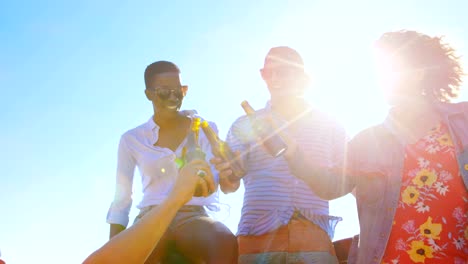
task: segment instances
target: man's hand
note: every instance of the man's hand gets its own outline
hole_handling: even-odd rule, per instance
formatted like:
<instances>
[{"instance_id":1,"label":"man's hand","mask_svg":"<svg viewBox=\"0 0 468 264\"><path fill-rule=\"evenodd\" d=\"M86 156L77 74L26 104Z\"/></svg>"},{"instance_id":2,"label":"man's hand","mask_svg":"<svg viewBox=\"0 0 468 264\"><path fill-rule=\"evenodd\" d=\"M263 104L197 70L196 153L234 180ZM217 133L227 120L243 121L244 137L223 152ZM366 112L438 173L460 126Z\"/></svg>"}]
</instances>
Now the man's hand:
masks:
<instances>
[{"instance_id":1,"label":"man's hand","mask_svg":"<svg viewBox=\"0 0 468 264\"><path fill-rule=\"evenodd\" d=\"M288 147L286 151L283 154L286 160L289 161L294 158L297 153L296 152L298 151L298 147L297 143L295 139L289 135L286 130L278 130L279 132L280 137L284 140L285 143Z\"/></svg>"},{"instance_id":2,"label":"man's hand","mask_svg":"<svg viewBox=\"0 0 468 264\"><path fill-rule=\"evenodd\" d=\"M219 174L219 179L221 190L225 193L235 192L239 188L240 184L240 178L234 174L229 161L226 161L221 158L217 157L213 157L210 161L215 167ZM236 158L243 168L242 160L240 156L240 152L235 150L234 154ZM243 176L245 175L240 175Z\"/></svg>"},{"instance_id":3,"label":"man's hand","mask_svg":"<svg viewBox=\"0 0 468 264\"><path fill-rule=\"evenodd\" d=\"M187 164L182 168L180 170L172 191L170 195L171 196L176 198L183 204L187 203L193 196L196 188L198 185L201 191L201 196L205 197L213 193L216 189L213 176L208 163L202 160L194 160Z\"/></svg>"},{"instance_id":4,"label":"man's hand","mask_svg":"<svg viewBox=\"0 0 468 264\"><path fill-rule=\"evenodd\" d=\"M214 165L216 169L219 173L219 177L220 179L224 179L228 178L232 180L236 175L234 175L231 165L230 161L225 161L224 159L217 157L213 157L210 161L210 163ZM235 162L237 162L241 168L243 168L243 164L240 152L238 151L234 151L234 155L236 160ZM240 180L240 178L245 175L240 175L239 174L238 179L234 179L236 180Z\"/></svg>"}]
</instances>

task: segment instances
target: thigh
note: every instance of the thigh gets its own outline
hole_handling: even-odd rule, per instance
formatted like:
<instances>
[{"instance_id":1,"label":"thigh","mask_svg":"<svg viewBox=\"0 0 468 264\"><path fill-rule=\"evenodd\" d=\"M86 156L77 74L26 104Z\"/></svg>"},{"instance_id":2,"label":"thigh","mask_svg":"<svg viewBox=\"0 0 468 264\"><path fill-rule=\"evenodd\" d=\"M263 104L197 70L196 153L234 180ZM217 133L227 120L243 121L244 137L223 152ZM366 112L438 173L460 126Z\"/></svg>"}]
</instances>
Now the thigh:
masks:
<instances>
[{"instance_id":1,"label":"thigh","mask_svg":"<svg viewBox=\"0 0 468 264\"><path fill-rule=\"evenodd\" d=\"M172 236L170 230L166 230L166 231L157 244L150 255L145 262L145 264L156 264L161 263L163 259L165 259L171 242Z\"/></svg>"},{"instance_id":2,"label":"thigh","mask_svg":"<svg viewBox=\"0 0 468 264\"><path fill-rule=\"evenodd\" d=\"M174 233L177 250L194 263L237 263L237 240L230 230L223 224L214 220L207 216L199 216L184 224L185 225L178 226Z\"/></svg>"}]
</instances>

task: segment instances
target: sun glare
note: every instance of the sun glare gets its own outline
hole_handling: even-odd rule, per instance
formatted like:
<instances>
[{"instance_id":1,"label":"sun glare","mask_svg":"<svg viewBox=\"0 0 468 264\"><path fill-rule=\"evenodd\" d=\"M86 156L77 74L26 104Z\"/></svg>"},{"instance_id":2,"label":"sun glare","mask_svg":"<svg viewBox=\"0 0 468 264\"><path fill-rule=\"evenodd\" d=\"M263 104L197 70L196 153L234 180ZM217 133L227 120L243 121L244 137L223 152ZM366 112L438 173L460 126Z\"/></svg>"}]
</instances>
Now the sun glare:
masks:
<instances>
[{"instance_id":1,"label":"sun glare","mask_svg":"<svg viewBox=\"0 0 468 264\"><path fill-rule=\"evenodd\" d=\"M314 64L320 65L320 69L310 72L313 82L307 98L314 106L333 116L344 125L350 135L352 135L365 128L382 121L387 111L387 107L384 101L380 90L377 84L374 66L372 47L355 47L349 46L340 50L336 47L332 47L338 55L336 60L331 60L328 57L323 60L314 60Z\"/></svg>"}]
</instances>

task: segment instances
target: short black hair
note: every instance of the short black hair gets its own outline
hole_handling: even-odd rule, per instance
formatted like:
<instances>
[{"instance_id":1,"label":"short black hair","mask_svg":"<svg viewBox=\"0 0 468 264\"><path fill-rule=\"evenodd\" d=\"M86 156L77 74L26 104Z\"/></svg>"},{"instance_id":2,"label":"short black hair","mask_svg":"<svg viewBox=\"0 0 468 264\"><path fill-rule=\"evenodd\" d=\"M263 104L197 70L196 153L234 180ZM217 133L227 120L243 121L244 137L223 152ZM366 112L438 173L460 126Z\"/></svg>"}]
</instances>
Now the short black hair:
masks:
<instances>
[{"instance_id":1,"label":"short black hair","mask_svg":"<svg viewBox=\"0 0 468 264\"><path fill-rule=\"evenodd\" d=\"M151 78L155 75L163 73L173 72L179 74L180 74L180 70L177 65L171 62L167 61L157 61L147 66L144 73L144 77L146 89L148 89L149 82Z\"/></svg>"}]
</instances>

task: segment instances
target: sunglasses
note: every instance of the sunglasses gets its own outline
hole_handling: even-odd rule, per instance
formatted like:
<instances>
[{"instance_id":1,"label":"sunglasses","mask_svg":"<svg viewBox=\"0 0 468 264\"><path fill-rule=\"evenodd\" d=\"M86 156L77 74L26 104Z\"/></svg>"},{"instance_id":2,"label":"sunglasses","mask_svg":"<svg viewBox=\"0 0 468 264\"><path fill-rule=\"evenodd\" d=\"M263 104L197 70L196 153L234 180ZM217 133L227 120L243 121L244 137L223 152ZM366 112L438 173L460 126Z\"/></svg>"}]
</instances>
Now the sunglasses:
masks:
<instances>
[{"instance_id":1,"label":"sunglasses","mask_svg":"<svg viewBox=\"0 0 468 264\"><path fill-rule=\"evenodd\" d=\"M156 94L161 100L167 100L170 98L171 94L178 98L182 98L183 97L182 88L184 86L180 86L176 88L169 88L171 89L163 88L157 88L153 90Z\"/></svg>"},{"instance_id":2,"label":"sunglasses","mask_svg":"<svg viewBox=\"0 0 468 264\"><path fill-rule=\"evenodd\" d=\"M302 69L294 67L276 67L272 68L266 68L260 69L260 71L263 77L269 79L267 78L271 78L273 74L280 76L288 76L292 75L303 74L304 72Z\"/></svg>"}]
</instances>

